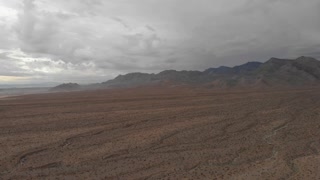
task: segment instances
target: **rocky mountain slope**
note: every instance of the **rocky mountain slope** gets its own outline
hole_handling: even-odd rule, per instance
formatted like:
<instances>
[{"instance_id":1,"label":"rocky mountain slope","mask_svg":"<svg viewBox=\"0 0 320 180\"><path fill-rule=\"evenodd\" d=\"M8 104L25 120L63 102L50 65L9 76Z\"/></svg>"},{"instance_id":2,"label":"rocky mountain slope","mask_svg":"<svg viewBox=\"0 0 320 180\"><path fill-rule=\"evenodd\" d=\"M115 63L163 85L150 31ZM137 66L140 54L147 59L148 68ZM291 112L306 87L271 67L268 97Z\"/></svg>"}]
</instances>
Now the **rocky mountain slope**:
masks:
<instances>
[{"instance_id":1,"label":"rocky mountain slope","mask_svg":"<svg viewBox=\"0 0 320 180\"><path fill-rule=\"evenodd\" d=\"M147 85L163 84L184 85L202 85L210 87L223 87L246 86L244 87L253 86L292 86L309 85L320 84L320 61L310 57L305 57L303 56L293 60L273 58L264 63L258 62L249 62L245 64L233 67L228 67L222 66L218 68L210 68L202 72L200 71L181 71L169 70L163 71L157 74L137 73L131 73L124 75L120 75L114 79L101 83L105 87L129 87Z\"/></svg>"}]
</instances>

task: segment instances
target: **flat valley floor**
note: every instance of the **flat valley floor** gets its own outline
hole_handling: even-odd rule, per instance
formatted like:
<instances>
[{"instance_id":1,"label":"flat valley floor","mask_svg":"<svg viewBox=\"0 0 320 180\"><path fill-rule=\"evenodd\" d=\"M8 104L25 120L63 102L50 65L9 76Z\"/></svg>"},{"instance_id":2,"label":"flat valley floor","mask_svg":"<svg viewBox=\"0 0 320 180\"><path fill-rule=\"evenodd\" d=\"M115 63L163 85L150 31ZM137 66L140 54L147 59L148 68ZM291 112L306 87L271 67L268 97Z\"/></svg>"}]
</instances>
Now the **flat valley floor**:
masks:
<instances>
[{"instance_id":1,"label":"flat valley floor","mask_svg":"<svg viewBox=\"0 0 320 180\"><path fill-rule=\"evenodd\" d=\"M259 90L217 91L207 89L169 88L135 88L137 89L44 94L4 98L0 100L0 179L156 179L259 179L320 179L320 89L273 90L263 91Z\"/></svg>"}]
</instances>

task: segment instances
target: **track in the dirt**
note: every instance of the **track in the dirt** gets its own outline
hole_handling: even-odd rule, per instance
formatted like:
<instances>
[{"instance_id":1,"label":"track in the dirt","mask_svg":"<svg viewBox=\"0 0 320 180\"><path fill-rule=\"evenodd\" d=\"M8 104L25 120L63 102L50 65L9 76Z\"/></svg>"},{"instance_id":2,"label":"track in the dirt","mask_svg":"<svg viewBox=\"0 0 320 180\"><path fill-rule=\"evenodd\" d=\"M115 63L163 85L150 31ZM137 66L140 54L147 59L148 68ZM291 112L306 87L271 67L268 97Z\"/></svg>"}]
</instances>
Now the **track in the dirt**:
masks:
<instances>
[{"instance_id":1,"label":"track in the dirt","mask_svg":"<svg viewBox=\"0 0 320 180\"><path fill-rule=\"evenodd\" d=\"M258 91L247 90L222 92L202 89L154 89L150 88L136 89L62 93L24 96L0 100L0 179L112 179L254 179L320 179L320 93L319 89L280 90Z\"/></svg>"}]
</instances>

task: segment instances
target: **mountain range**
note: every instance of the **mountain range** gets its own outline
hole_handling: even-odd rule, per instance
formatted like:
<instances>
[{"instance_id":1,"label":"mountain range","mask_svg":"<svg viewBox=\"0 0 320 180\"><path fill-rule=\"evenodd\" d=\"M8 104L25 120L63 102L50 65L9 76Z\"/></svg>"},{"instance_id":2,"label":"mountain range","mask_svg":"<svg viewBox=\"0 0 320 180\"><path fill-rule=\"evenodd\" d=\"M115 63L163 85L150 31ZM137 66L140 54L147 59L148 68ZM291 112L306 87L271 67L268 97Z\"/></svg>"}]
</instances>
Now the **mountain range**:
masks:
<instances>
[{"instance_id":1,"label":"mountain range","mask_svg":"<svg viewBox=\"0 0 320 180\"><path fill-rule=\"evenodd\" d=\"M315 85L320 85L320 61L314 58L302 56L296 59L286 59L272 58L264 63L258 62L250 62L234 67L229 67L223 66L216 68L209 68L203 71L186 71L166 70L156 74L141 73L139 72L120 75L113 79L99 84L95 84L84 87L87 88L122 88L142 86L158 85L181 86L185 85L210 87L211 88L247 87L271 87L292 86ZM76 89L81 87L74 84L73 85ZM63 85L60 85L58 89L63 89ZM70 83L64 85L69 88Z\"/></svg>"}]
</instances>

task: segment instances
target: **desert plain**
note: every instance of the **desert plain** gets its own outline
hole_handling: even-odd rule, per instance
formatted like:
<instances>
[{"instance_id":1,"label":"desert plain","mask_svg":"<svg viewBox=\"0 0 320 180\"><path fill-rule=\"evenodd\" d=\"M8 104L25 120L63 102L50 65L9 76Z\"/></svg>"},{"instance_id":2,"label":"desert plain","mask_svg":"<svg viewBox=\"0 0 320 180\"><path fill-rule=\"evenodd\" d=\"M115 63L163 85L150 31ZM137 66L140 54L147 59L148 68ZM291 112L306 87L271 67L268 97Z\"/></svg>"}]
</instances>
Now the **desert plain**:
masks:
<instances>
[{"instance_id":1,"label":"desert plain","mask_svg":"<svg viewBox=\"0 0 320 180\"><path fill-rule=\"evenodd\" d=\"M320 88L257 90L250 89L232 90L220 90L189 88L147 88L139 88L58 93L5 97L0 100L0 179L143 179L263 179L320 179Z\"/></svg>"}]
</instances>

